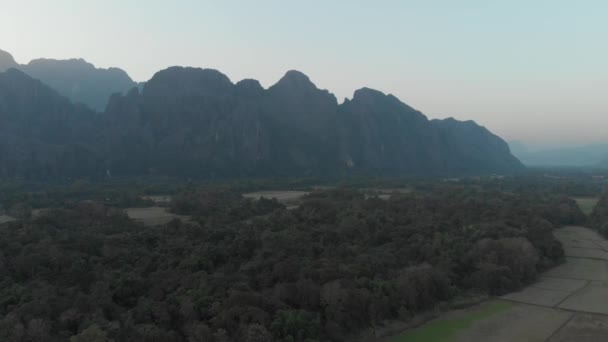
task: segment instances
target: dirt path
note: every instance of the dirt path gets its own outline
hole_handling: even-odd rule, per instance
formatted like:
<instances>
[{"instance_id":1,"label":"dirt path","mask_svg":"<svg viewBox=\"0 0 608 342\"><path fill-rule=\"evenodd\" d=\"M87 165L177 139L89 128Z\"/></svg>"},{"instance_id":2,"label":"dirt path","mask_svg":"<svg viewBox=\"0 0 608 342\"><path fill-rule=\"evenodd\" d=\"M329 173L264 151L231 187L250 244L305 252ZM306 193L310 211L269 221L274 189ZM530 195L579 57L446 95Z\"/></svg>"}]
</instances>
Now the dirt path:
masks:
<instances>
[{"instance_id":1,"label":"dirt path","mask_svg":"<svg viewBox=\"0 0 608 342\"><path fill-rule=\"evenodd\" d=\"M424 341L474 341L495 342L528 341L532 342L541 341L557 342L574 341L579 342L608 341L608 241L590 229L582 227L565 227L556 231L555 235L562 243L567 257L565 263L541 275L538 282L518 292L506 295L492 302L507 303L513 304L507 309L497 312L475 321L468 326L444 338ZM483 306L450 314L463 318L477 313ZM437 327L453 319L449 314L427 324L427 331L434 323ZM396 337L393 341L420 341L405 334L401 337Z\"/></svg>"}]
</instances>

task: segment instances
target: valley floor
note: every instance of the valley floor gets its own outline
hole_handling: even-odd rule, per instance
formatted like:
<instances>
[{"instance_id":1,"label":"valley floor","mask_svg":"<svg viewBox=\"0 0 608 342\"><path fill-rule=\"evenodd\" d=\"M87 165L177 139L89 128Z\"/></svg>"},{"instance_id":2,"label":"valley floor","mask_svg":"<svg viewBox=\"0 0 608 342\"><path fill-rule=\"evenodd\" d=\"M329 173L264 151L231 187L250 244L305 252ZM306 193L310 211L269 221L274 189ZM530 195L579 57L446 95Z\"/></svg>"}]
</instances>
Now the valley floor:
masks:
<instances>
[{"instance_id":1,"label":"valley floor","mask_svg":"<svg viewBox=\"0 0 608 342\"><path fill-rule=\"evenodd\" d=\"M549 341L553 342L574 341L580 342L608 340L608 241L590 229L582 227L564 227L555 232L556 237L563 243L567 259L565 263L541 275L538 282L516 293L512 293L472 308L449 312L419 327L388 339L387 342L478 341L494 342L511 341Z\"/></svg>"}]
</instances>

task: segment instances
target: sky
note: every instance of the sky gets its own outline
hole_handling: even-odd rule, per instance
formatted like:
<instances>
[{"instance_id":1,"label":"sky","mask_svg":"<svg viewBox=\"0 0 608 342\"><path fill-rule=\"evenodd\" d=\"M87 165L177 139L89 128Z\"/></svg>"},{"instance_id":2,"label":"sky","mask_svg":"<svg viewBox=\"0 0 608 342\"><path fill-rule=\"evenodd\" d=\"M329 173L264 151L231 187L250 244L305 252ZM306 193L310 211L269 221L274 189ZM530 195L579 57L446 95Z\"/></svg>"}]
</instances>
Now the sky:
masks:
<instances>
[{"instance_id":1,"label":"sky","mask_svg":"<svg viewBox=\"0 0 608 342\"><path fill-rule=\"evenodd\" d=\"M310 0L302 1L280 0L233 1L179 0L0 0L0 48L11 53L20 64L36 58L83 58L99 67L121 67L137 81L147 81L156 71L176 65L219 69L235 82L245 78L256 78L266 87L275 83L288 70L295 69L306 73L318 87L331 91L341 101L363 86L393 94L431 118L454 117L461 120L474 120L507 140L517 140L534 145L577 145L608 141L608 1L602 0L419 0Z\"/></svg>"}]
</instances>

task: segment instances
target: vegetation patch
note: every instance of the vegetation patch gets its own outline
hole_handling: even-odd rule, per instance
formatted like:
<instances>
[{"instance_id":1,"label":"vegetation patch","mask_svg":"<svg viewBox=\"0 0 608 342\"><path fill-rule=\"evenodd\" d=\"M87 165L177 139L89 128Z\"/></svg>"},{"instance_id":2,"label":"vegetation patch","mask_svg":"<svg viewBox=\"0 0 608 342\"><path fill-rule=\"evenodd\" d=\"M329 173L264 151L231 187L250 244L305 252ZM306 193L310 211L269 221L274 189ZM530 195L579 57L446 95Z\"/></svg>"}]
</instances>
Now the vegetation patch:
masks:
<instances>
[{"instance_id":1,"label":"vegetation patch","mask_svg":"<svg viewBox=\"0 0 608 342\"><path fill-rule=\"evenodd\" d=\"M574 198L574 199L581 210L585 215L590 215L597 204L599 199L598 198L590 197L576 197L578 198Z\"/></svg>"},{"instance_id":2,"label":"vegetation patch","mask_svg":"<svg viewBox=\"0 0 608 342\"><path fill-rule=\"evenodd\" d=\"M167 208L163 207L145 207L143 208L129 208L125 209L126 214L132 219L142 223L147 226L150 226L166 224L175 219L180 219L184 221L188 221L190 217L182 215L178 215L168 212Z\"/></svg>"},{"instance_id":3,"label":"vegetation patch","mask_svg":"<svg viewBox=\"0 0 608 342\"><path fill-rule=\"evenodd\" d=\"M472 326L477 321L483 320L496 314L510 309L514 304L503 301L495 301L471 310L472 311L461 317L445 319L438 319L422 326L390 339L389 342L434 342L449 341L458 333Z\"/></svg>"}]
</instances>

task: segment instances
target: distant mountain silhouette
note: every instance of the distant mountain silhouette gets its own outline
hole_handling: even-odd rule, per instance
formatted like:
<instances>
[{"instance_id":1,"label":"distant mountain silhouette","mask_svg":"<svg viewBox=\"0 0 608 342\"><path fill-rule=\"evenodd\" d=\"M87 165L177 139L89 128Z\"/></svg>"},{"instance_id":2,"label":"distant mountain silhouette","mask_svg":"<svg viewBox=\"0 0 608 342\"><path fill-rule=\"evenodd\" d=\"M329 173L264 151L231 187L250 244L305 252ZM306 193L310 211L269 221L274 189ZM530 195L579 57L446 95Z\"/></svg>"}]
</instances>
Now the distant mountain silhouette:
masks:
<instances>
[{"instance_id":1,"label":"distant mountain silhouette","mask_svg":"<svg viewBox=\"0 0 608 342\"><path fill-rule=\"evenodd\" d=\"M19 69L36 79L40 80L74 102L82 103L97 111L103 111L111 94L119 92L125 92L138 85L128 75L125 71L117 68L100 69L82 59L57 60L51 59L36 59L24 65L17 64L11 55L7 52L0 50L0 72L13 68Z\"/></svg>"},{"instance_id":2,"label":"distant mountain silhouette","mask_svg":"<svg viewBox=\"0 0 608 342\"><path fill-rule=\"evenodd\" d=\"M58 178L67 175L78 175L85 176L96 171L97 165L93 170L87 167L96 164L89 161L93 154L91 150L93 142L89 139L95 112L82 105L75 105L42 82L33 79L17 69L10 69L0 75L0 177L21 177L31 179Z\"/></svg>"},{"instance_id":3,"label":"distant mountain silhouette","mask_svg":"<svg viewBox=\"0 0 608 342\"><path fill-rule=\"evenodd\" d=\"M15 68L19 66L18 65L11 54L5 51L1 50L0 51L0 72L3 72L11 68Z\"/></svg>"},{"instance_id":4,"label":"distant mountain silhouette","mask_svg":"<svg viewBox=\"0 0 608 342\"><path fill-rule=\"evenodd\" d=\"M522 161L526 166L569 167L594 167L608 159L608 143L604 144L596 144L572 147L555 148L539 150L532 150L528 148L523 144L518 142L515 143L511 142L510 145L514 155Z\"/></svg>"},{"instance_id":5,"label":"distant mountain silhouette","mask_svg":"<svg viewBox=\"0 0 608 342\"><path fill-rule=\"evenodd\" d=\"M110 97L105 113L97 114L83 106L74 105L47 86L14 69L0 75L0 120L11 124L0 130L0 151L12 152L2 160L0 175L8 177L34 177L130 175L158 174L171 176L212 178L225 177L320 176L361 175L384 176L414 175L423 176L452 176L518 172L524 167L511 153L503 140L471 121L462 122L451 119L430 121L421 113L399 101L396 97L366 88L356 91L352 100L339 104L333 94L317 88L302 72L290 71L279 82L265 90L256 80L244 80L235 84L217 70L174 67L156 73L140 92L136 87L125 94L116 94Z\"/></svg>"}]
</instances>

